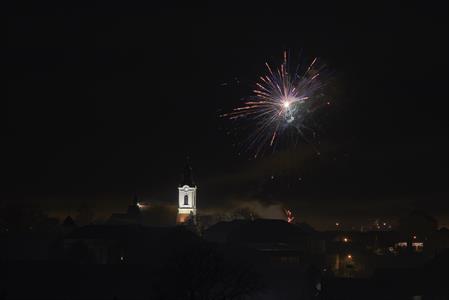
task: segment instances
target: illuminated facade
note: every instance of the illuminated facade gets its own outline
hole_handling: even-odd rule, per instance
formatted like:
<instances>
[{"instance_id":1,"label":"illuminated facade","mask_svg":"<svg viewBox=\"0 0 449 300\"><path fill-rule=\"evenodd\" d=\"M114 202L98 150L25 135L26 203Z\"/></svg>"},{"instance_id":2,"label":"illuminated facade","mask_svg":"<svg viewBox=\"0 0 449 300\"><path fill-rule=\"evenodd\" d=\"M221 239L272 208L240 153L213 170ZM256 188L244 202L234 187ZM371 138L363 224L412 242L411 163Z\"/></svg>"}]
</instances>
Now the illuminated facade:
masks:
<instances>
[{"instance_id":1,"label":"illuminated facade","mask_svg":"<svg viewBox=\"0 0 449 300\"><path fill-rule=\"evenodd\" d=\"M191 167L187 164L184 170L184 174L182 182L178 188L178 208L177 223L185 223L191 218L195 217L197 213L196 204L197 203L196 194L197 188L193 181Z\"/></svg>"}]
</instances>

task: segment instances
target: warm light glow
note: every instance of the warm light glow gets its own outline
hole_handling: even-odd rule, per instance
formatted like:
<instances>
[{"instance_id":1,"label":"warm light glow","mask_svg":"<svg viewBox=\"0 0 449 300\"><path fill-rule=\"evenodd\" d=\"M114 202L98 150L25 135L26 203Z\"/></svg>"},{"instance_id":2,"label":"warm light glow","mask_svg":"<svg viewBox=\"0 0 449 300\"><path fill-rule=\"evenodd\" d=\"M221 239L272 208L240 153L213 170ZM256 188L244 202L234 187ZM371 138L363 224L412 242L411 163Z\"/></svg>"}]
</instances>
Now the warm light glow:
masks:
<instances>
[{"instance_id":1,"label":"warm light glow","mask_svg":"<svg viewBox=\"0 0 449 300\"><path fill-rule=\"evenodd\" d=\"M348 242L349 240L349 239L345 237L346 238L343 238L344 243L345 242Z\"/></svg>"},{"instance_id":2,"label":"warm light glow","mask_svg":"<svg viewBox=\"0 0 449 300\"><path fill-rule=\"evenodd\" d=\"M337 222L334 224L338 227L340 225L339 222Z\"/></svg>"},{"instance_id":3,"label":"warm light glow","mask_svg":"<svg viewBox=\"0 0 449 300\"><path fill-rule=\"evenodd\" d=\"M417 236L415 235L414 234L413 239L417 239Z\"/></svg>"},{"instance_id":4,"label":"warm light glow","mask_svg":"<svg viewBox=\"0 0 449 300\"><path fill-rule=\"evenodd\" d=\"M142 210L145 210L150 208L150 203L145 201L143 202L137 202L137 207Z\"/></svg>"},{"instance_id":5,"label":"warm light glow","mask_svg":"<svg viewBox=\"0 0 449 300\"><path fill-rule=\"evenodd\" d=\"M185 223L189 220L190 216L190 214L188 214L178 213L177 218L177 224L180 224Z\"/></svg>"},{"instance_id":6,"label":"warm light glow","mask_svg":"<svg viewBox=\"0 0 449 300\"><path fill-rule=\"evenodd\" d=\"M350 254L348 254L347 257L348 259L352 259L352 255Z\"/></svg>"}]
</instances>

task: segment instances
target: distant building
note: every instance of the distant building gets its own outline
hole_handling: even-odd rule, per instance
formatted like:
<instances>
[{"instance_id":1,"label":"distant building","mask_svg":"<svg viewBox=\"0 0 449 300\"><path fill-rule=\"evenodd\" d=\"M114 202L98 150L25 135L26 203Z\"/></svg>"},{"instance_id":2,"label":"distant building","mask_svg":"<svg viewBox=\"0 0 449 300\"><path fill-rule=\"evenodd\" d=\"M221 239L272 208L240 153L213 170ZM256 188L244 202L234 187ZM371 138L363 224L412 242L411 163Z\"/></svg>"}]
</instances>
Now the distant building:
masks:
<instances>
[{"instance_id":1,"label":"distant building","mask_svg":"<svg viewBox=\"0 0 449 300\"><path fill-rule=\"evenodd\" d=\"M197 201L196 196L197 187L194 182L192 176L192 171L190 165L187 163L184 169L183 178L181 183L178 188L178 207L177 224L185 223L193 218L195 218L197 213L196 204Z\"/></svg>"},{"instance_id":2,"label":"distant building","mask_svg":"<svg viewBox=\"0 0 449 300\"><path fill-rule=\"evenodd\" d=\"M199 241L196 236L184 228L168 227L153 227L143 226L139 224L125 224L121 225L90 225L78 228L73 231L64 238L63 245L66 258L72 261L83 263L110 264L120 264L124 263L137 264L159 264L162 260L161 258L170 253L180 244L187 245Z\"/></svg>"},{"instance_id":3,"label":"distant building","mask_svg":"<svg viewBox=\"0 0 449 300\"><path fill-rule=\"evenodd\" d=\"M270 219L257 219L255 220L235 220L228 222L219 222L205 230L203 237L208 241L242 247L242 248L255 250L267 260L274 264L301 265L305 267L311 263L322 265L326 249L324 241L316 233L304 230L304 226L298 226L282 220Z\"/></svg>"},{"instance_id":4,"label":"distant building","mask_svg":"<svg viewBox=\"0 0 449 300\"><path fill-rule=\"evenodd\" d=\"M139 207L139 202L137 197L134 197L133 204L129 205L126 213L113 213L107 222L108 224L112 225L133 224L137 224L141 223L141 213Z\"/></svg>"}]
</instances>

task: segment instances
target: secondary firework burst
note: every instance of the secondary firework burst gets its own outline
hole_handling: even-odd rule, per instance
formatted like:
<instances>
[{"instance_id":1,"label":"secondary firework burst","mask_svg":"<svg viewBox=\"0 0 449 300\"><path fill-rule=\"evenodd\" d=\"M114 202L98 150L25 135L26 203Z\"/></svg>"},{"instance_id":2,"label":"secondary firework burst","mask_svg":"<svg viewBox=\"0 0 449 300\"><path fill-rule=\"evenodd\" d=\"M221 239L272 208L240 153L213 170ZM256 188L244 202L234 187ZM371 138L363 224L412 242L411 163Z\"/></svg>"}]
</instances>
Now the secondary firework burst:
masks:
<instances>
[{"instance_id":1,"label":"secondary firework burst","mask_svg":"<svg viewBox=\"0 0 449 300\"><path fill-rule=\"evenodd\" d=\"M288 209L284 209L284 214L285 212L286 219L288 223L293 223L294 219L295 221L295 216L294 218L292 211Z\"/></svg>"},{"instance_id":2,"label":"secondary firework burst","mask_svg":"<svg viewBox=\"0 0 449 300\"><path fill-rule=\"evenodd\" d=\"M308 141L308 133L314 134L314 130L309 123L314 112L323 105L321 89L324 86L322 78L324 66L319 63L317 58L313 59L303 70L300 65L291 73L287 53L288 52L284 52L283 61L278 68L273 68L267 63L265 64L267 71L266 75L260 77L251 96L245 99L242 106L234 108L231 112L221 115L232 120L248 120L255 128L248 140L248 148L255 148L255 157L267 146L273 147L278 140L282 137L283 132L290 127L295 128L297 133L305 140Z\"/></svg>"}]
</instances>

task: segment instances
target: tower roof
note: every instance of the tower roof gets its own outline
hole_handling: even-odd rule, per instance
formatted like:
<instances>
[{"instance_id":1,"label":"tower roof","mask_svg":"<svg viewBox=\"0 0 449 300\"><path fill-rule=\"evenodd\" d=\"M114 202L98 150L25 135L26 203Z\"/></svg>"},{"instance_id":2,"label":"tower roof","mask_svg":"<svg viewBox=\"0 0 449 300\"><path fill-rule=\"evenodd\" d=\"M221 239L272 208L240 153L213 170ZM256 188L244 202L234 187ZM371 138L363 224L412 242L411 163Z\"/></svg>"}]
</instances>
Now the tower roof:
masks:
<instances>
[{"instance_id":1,"label":"tower roof","mask_svg":"<svg viewBox=\"0 0 449 300\"><path fill-rule=\"evenodd\" d=\"M187 185L191 187L195 186L195 184L193 180L192 171L192 169L188 161L187 161L185 166L184 168L182 182L181 180L180 186L182 186Z\"/></svg>"},{"instance_id":2,"label":"tower roof","mask_svg":"<svg viewBox=\"0 0 449 300\"><path fill-rule=\"evenodd\" d=\"M62 225L64 227L75 227L76 225L72 217L71 216L67 216L63 222Z\"/></svg>"}]
</instances>

